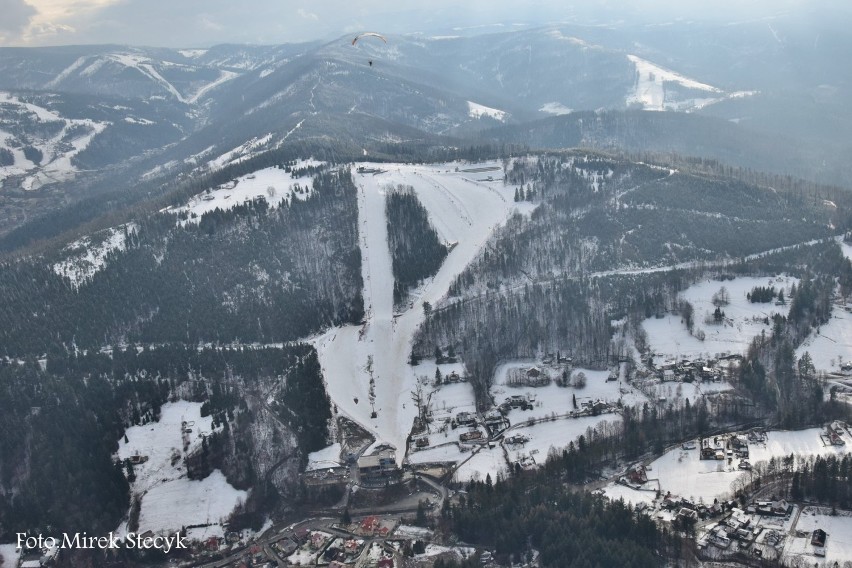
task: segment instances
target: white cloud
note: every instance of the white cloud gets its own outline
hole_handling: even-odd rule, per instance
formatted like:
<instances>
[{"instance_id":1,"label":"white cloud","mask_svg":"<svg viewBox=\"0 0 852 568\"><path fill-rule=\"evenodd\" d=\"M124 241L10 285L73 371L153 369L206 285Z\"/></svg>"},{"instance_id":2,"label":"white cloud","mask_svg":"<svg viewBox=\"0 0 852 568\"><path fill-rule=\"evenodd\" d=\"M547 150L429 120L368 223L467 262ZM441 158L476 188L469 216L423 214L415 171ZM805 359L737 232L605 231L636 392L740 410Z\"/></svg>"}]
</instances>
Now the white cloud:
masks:
<instances>
[{"instance_id":1,"label":"white cloud","mask_svg":"<svg viewBox=\"0 0 852 568\"><path fill-rule=\"evenodd\" d=\"M207 30L214 31L222 31L224 28L224 26L215 21L209 14L202 14L198 17L202 28Z\"/></svg>"},{"instance_id":2,"label":"white cloud","mask_svg":"<svg viewBox=\"0 0 852 568\"><path fill-rule=\"evenodd\" d=\"M0 0L0 33L0 37L4 37L7 33L12 36L17 36L22 32L37 13L36 8L24 0Z\"/></svg>"},{"instance_id":3,"label":"white cloud","mask_svg":"<svg viewBox=\"0 0 852 568\"><path fill-rule=\"evenodd\" d=\"M317 14L307 11L300 7L297 11L298 15L305 19L317 21L320 19Z\"/></svg>"}]
</instances>

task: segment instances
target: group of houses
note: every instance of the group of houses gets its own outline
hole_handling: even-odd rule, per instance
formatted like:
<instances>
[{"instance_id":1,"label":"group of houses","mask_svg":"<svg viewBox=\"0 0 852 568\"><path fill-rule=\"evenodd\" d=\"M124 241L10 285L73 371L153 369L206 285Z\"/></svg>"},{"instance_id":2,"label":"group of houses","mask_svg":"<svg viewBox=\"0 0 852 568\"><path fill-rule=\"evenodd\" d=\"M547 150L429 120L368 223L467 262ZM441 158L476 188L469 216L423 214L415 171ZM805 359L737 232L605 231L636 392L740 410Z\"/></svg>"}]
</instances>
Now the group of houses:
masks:
<instances>
[{"instance_id":1,"label":"group of houses","mask_svg":"<svg viewBox=\"0 0 852 568\"><path fill-rule=\"evenodd\" d=\"M739 362L742 358L741 354L718 353L715 357L692 359L685 358L677 359L668 358L660 360L660 355L649 357L647 366L651 373L663 382L674 381L692 382L697 380L704 381L721 381L726 379L732 364Z\"/></svg>"},{"instance_id":2,"label":"group of houses","mask_svg":"<svg viewBox=\"0 0 852 568\"><path fill-rule=\"evenodd\" d=\"M727 460L728 465L731 465L735 457L740 460L738 465L739 469L746 470L751 470L751 465L748 460L749 456L749 451L748 442L743 438L735 434L717 436L710 438L702 438L699 443L700 447L700 460L718 460L723 461ZM687 444L683 444L683 449L689 449L694 448L694 444L687 448Z\"/></svg>"}]
</instances>

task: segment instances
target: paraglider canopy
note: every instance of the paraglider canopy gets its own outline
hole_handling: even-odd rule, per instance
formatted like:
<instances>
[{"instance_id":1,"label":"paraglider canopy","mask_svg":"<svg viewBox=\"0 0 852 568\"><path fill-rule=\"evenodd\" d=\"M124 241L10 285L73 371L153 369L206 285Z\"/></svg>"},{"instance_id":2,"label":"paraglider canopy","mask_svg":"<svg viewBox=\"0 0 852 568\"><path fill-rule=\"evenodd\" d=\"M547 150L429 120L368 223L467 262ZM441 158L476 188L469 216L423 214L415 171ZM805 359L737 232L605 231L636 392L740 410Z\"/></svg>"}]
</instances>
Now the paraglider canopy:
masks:
<instances>
[{"instance_id":1,"label":"paraglider canopy","mask_svg":"<svg viewBox=\"0 0 852 568\"><path fill-rule=\"evenodd\" d=\"M378 33L374 32L366 32L358 35L351 41L352 45L355 45L361 38L368 37L376 37L380 39L385 43L387 43L386 38L382 35Z\"/></svg>"}]
</instances>

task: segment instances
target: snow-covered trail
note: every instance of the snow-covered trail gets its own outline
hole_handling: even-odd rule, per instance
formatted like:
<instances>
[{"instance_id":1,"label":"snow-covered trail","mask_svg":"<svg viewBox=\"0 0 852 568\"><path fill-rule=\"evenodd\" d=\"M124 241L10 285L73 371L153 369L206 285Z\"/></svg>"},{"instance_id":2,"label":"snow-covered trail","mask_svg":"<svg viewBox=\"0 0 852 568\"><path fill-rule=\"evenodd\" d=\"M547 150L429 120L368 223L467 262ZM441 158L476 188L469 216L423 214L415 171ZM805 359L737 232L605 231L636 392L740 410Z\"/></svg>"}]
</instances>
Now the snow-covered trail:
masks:
<instances>
[{"instance_id":1,"label":"snow-covered trail","mask_svg":"<svg viewBox=\"0 0 852 568\"><path fill-rule=\"evenodd\" d=\"M452 281L473 259L497 226L502 223L517 206L513 201L514 186L503 186L502 181L485 184L469 179L465 173L451 171L448 166L375 165L388 171L377 175L352 173L358 189L359 226L366 321L364 326L345 326L331 329L314 339L327 383L328 392L339 412L362 425L376 436L377 441L391 444L397 448L397 461L403 460L406 440L416 414L416 408L410 397L417 378L408 363L413 336L424 320L423 302L437 303L447 292ZM385 213L385 197L388 189L400 184L413 186L441 238L458 243L434 277L425 283L416 291L417 299L404 312L395 315L393 309L393 279L391 257L387 241L387 225ZM370 380L367 361L371 357L375 390L375 418L371 417Z\"/></svg>"}]
</instances>

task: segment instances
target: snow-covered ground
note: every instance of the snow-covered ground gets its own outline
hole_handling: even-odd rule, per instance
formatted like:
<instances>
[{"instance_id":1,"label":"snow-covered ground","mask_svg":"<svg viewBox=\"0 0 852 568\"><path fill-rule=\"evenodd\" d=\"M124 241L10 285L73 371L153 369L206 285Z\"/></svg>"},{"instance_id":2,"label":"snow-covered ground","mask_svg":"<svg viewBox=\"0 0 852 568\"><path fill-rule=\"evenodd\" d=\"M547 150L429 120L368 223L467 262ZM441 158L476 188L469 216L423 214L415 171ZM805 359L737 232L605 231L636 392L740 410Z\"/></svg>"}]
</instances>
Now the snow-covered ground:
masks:
<instances>
[{"instance_id":1,"label":"snow-covered ground","mask_svg":"<svg viewBox=\"0 0 852 568\"><path fill-rule=\"evenodd\" d=\"M567 387L560 387L554 382L546 386L538 387L519 386L515 387L506 384L507 376L512 369L525 369L536 365L555 379L561 372L552 370L533 361L510 361L497 367L491 391L496 403L500 404L511 396L524 396L533 404L532 410L511 409L507 416L513 425L533 418L538 419L564 415L580 408L583 402L591 402L597 400L613 403L620 401L625 405L630 406L648 401L643 394L622 381L606 381L610 372L576 368L571 371L569 379L573 382L581 372L586 376L586 385L581 388L571 386ZM574 398L577 402L578 408L573 405Z\"/></svg>"},{"instance_id":2,"label":"snow-covered ground","mask_svg":"<svg viewBox=\"0 0 852 568\"><path fill-rule=\"evenodd\" d=\"M810 336L796 349L796 356L800 357L807 351L810 355L817 371L839 372L842 364L852 362L852 314L834 305L830 321L826 324L811 332Z\"/></svg>"},{"instance_id":3,"label":"snow-covered ground","mask_svg":"<svg viewBox=\"0 0 852 568\"><path fill-rule=\"evenodd\" d=\"M509 437L519 435L527 437L530 441L518 446L507 445L508 458L512 463L519 461L539 465L544 464L550 452L555 450L558 454L572 442L576 442L581 435L588 436L589 429L593 430L605 422L614 424L621 422L621 417L617 414L608 413L595 416L585 416L540 422L530 426L521 424L516 428L512 428L505 433Z\"/></svg>"},{"instance_id":4,"label":"snow-covered ground","mask_svg":"<svg viewBox=\"0 0 852 568\"><path fill-rule=\"evenodd\" d=\"M186 205L165 210L177 214L184 213L188 216L187 222L199 222L202 215L216 209L227 210L257 198L264 198L273 209L284 199L306 199L312 190L312 176L296 177L282 169L270 167L247 174L217 188L193 196ZM305 160L297 163L294 168L322 165L314 160ZM300 191L295 191L298 184Z\"/></svg>"},{"instance_id":5,"label":"snow-covered ground","mask_svg":"<svg viewBox=\"0 0 852 568\"><path fill-rule=\"evenodd\" d=\"M267 146L268 146L272 139L272 132L261 137L256 137L222 154L206 164L212 169L220 169L228 165L239 163L249 158Z\"/></svg>"},{"instance_id":6,"label":"snow-covered ground","mask_svg":"<svg viewBox=\"0 0 852 568\"><path fill-rule=\"evenodd\" d=\"M712 393L725 392L733 390L732 384L724 381L716 382L703 382L697 381L692 383L671 381L667 382L661 382L656 378L653 383L643 387L643 391L654 400L658 400L665 398L667 402L671 402L675 404L681 403L685 404L688 399L692 406L703 396Z\"/></svg>"},{"instance_id":7,"label":"snow-covered ground","mask_svg":"<svg viewBox=\"0 0 852 568\"><path fill-rule=\"evenodd\" d=\"M774 277L744 277L726 281L707 280L697 284L680 293L679 297L691 303L694 308L694 334L690 335L679 314L669 314L662 318L650 318L645 320L642 325L648 337L648 342L652 353L677 358L712 357L720 353L745 353L752 339L764 331L771 333L771 315L776 314L786 315L790 304L778 306L773 303L750 303L745 295L757 286L773 286L784 291L785 298L789 299L791 286L798 283L798 279L787 276ZM704 322L716 310L711 298L723 287L727 290L730 300L729 305L720 307L726 316L723 324L708 324ZM705 338L702 342L697 337L699 330L705 332Z\"/></svg>"},{"instance_id":8,"label":"snow-covered ground","mask_svg":"<svg viewBox=\"0 0 852 568\"><path fill-rule=\"evenodd\" d=\"M435 304L445 295L452 281L477 254L496 227L504 222L517 206L512 200L516 186L503 186L502 163L495 161L477 165L449 164L428 166L401 164L363 164L386 171L378 174L353 172L353 178L358 188L359 223L366 322L364 326L347 326L331 329L313 340L319 354L329 394L340 412L364 426L380 440L389 443L402 451L417 411L409 395L415 388L417 373L408 363L413 336L424 319L423 302ZM393 280L385 214L385 196L388 189L399 184L413 186L440 238L447 242L457 242L436 275L418 289L416 300L400 314L393 313ZM457 171L476 167L493 167L499 182L481 182L475 173ZM370 404L368 358L373 358L372 372L375 382L375 402ZM405 456L399 451L396 458L401 461ZM377 417L370 417L374 406Z\"/></svg>"},{"instance_id":9,"label":"snow-covered ground","mask_svg":"<svg viewBox=\"0 0 852 568\"><path fill-rule=\"evenodd\" d=\"M649 480L647 486L657 488L657 483L653 480L658 480L660 488L664 495L668 491L675 495L697 501L702 498L705 503L712 503L713 499L729 497L732 491L731 484L741 476L749 477L751 473L738 469L739 459L735 458L729 466L726 460L700 460L699 449L684 450L679 447L669 451L650 465L647 473ZM841 455L847 452L852 445L852 438L846 435L846 446L826 446L820 437L822 429L814 428L800 431L776 431L768 432L765 444L749 442L750 463L754 465L762 461L769 461L773 456L777 459L791 455L806 457L820 455Z\"/></svg>"},{"instance_id":10,"label":"snow-covered ground","mask_svg":"<svg viewBox=\"0 0 852 568\"><path fill-rule=\"evenodd\" d=\"M126 437L119 440L118 456L121 460L130 459L134 456L147 456L147 461L133 467L137 479L131 484L131 495L142 497L138 531L173 532L187 525L210 524L208 534L221 536L224 532L222 524L238 504L245 501L248 492L234 489L218 469L203 480L191 480L186 477L185 456L199 449L204 435L212 433L212 417L200 417L201 403L178 401L163 405L159 422L130 427L126 432ZM127 530L125 521L116 532L123 535Z\"/></svg>"},{"instance_id":11,"label":"snow-covered ground","mask_svg":"<svg viewBox=\"0 0 852 568\"><path fill-rule=\"evenodd\" d=\"M635 506L641 503L651 506L654 502L656 497L656 489L635 489L619 484L614 483L607 486L602 490L605 496L614 501L621 499L626 503L631 504Z\"/></svg>"},{"instance_id":12,"label":"snow-covered ground","mask_svg":"<svg viewBox=\"0 0 852 568\"><path fill-rule=\"evenodd\" d=\"M11 544L0 544L0 567L7 568L16 568L18 565L18 560L20 556L20 551L16 548L17 544L13 543Z\"/></svg>"},{"instance_id":13,"label":"snow-covered ground","mask_svg":"<svg viewBox=\"0 0 852 568\"><path fill-rule=\"evenodd\" d=\"M66 246L63 250L70 254L67 258L53 265L54 272L69 279L74 286L78 287L85 282L105 266L108 254L113 251L121 251L125 249L125 235L136 230L136 225L131 223L103 231L92 236L84 237Z\"/></svg>"},{"instance_id":14,"label":"snow-covered ground","mask_svg":"<svg viewBox=\"0 0 852 568\"><path fill-rule=\"evenodd\" d=\"M26 115L42 123L63 123L63 127L55 134L48 137L35 137L25 142L42 152L42 158L38 165L25 156L22 147L8 147L14 158L14 164L0 167L0 182L12 175L22 175L21 188L27 190L35 190L46 184L68 180L73 178L77 170L71 163L71 158L86 148L94 137L105 129L110 124L86 119L76 119L66 118L47 108L31 103L23 101L16 96L6 92L0 92L0 104L8 109L14 109L22 115ZM4 140L16 137L0 129L0 147L7 147Z\"/></svg>"},{"instance_id":15,"label":"snow-covered ground","mask_svg":"<svg viewBox=\"0 0 852 568\"><path fill-rule=\"evenodd\" d=\"M504 111L485 106L468 100L468 112L470 117L475 118L479 118L483 116L487 116L499 121L504 121L507 113Z\"/></svg>"},{"instance_id":16,"label":"snow-covered ground","mask_svg":"<svg viewBox=\"0 0 852 568\"><path fill-rule=\"evenodd\" d=\"M689 78L633 55L626 55L630 62L634 64L636 71L636 80L633 90L627 97L627 105L639 105L642 109L660 111L666 110L687 111L697 110L708 105L730 98L737 98L757 94L752 91L739 91L731 93L727 93L715 87ZM676 85L682 88L706 93L706 95L689 98L685 98L670 96L666 88L667 83Z\"/></svg>"},{"instance_id":17,"label":"snow-covered ground","mask_svg":"<svg viewBox=\"0 0 852 568\"><path fill-rule=\"evenodd\" d=\"M419 560L431 558L442 554L451 553L455 554L459 560L462 560L470 557L476 552L475 548L458 546L454 547L448 547L435 544L428 544L425 548L424 553L416 555L415 559Z\"/></svg>"},{"instance_id":18,"label":"snow-covered ground","mask_svg":"<svg viewBox=\"0 0 852 568\"><path fill-rule=\"evenodd\" d=\"M538 111L553 115L566 115L572 113L573 109L567 107L561 103L557 102L548 102L543 105Z\"/></svg>"},{"instance_id":19,"label":"snow-covered ground","mask_svg":"<svg viewBox=\"0 0 852 568\"><path fill-rule=\"evenodd\" d=\"M472 480L485 481L488 475L495 482L498 475L505 477L507 474L507 465L504 453L502 447L496 443L494 448L484 447L474 454L470 454L470 459L459 466L455 473L455 480L462 482Z\"/></svg>"},{"instance_id":20,"label":"snow-covered ground","mask_svg":"<svg viewBox=\"0 0 852 568\"><path fill-rule=\"evenodd\" d=\"M837 563L842 567L845 563L852 562L852 515L847 511L841 511L839 515L832 517L830 509L824 509L813 507L805 507L800 514L793 534L787 538L783 554L786 565L792 565L798 560L806 565L833 566ZM826 542L824 558L815 557L813 553L814 548L810 543L812 532L817 529L823 529L828 535Z\"/></svg>"},{"instance_id":21,"label":"snow-covered ground","mask_svg":"<svg viewBox=\"0 0 852 568\"><path fill-rule=\"evenodd\" d=\"M311 471L331 468L340 466L341 447L340 443L335 443L325 448L311 453L308 455L308 464L305 471Z\"/></svg>"}]
</instances>

